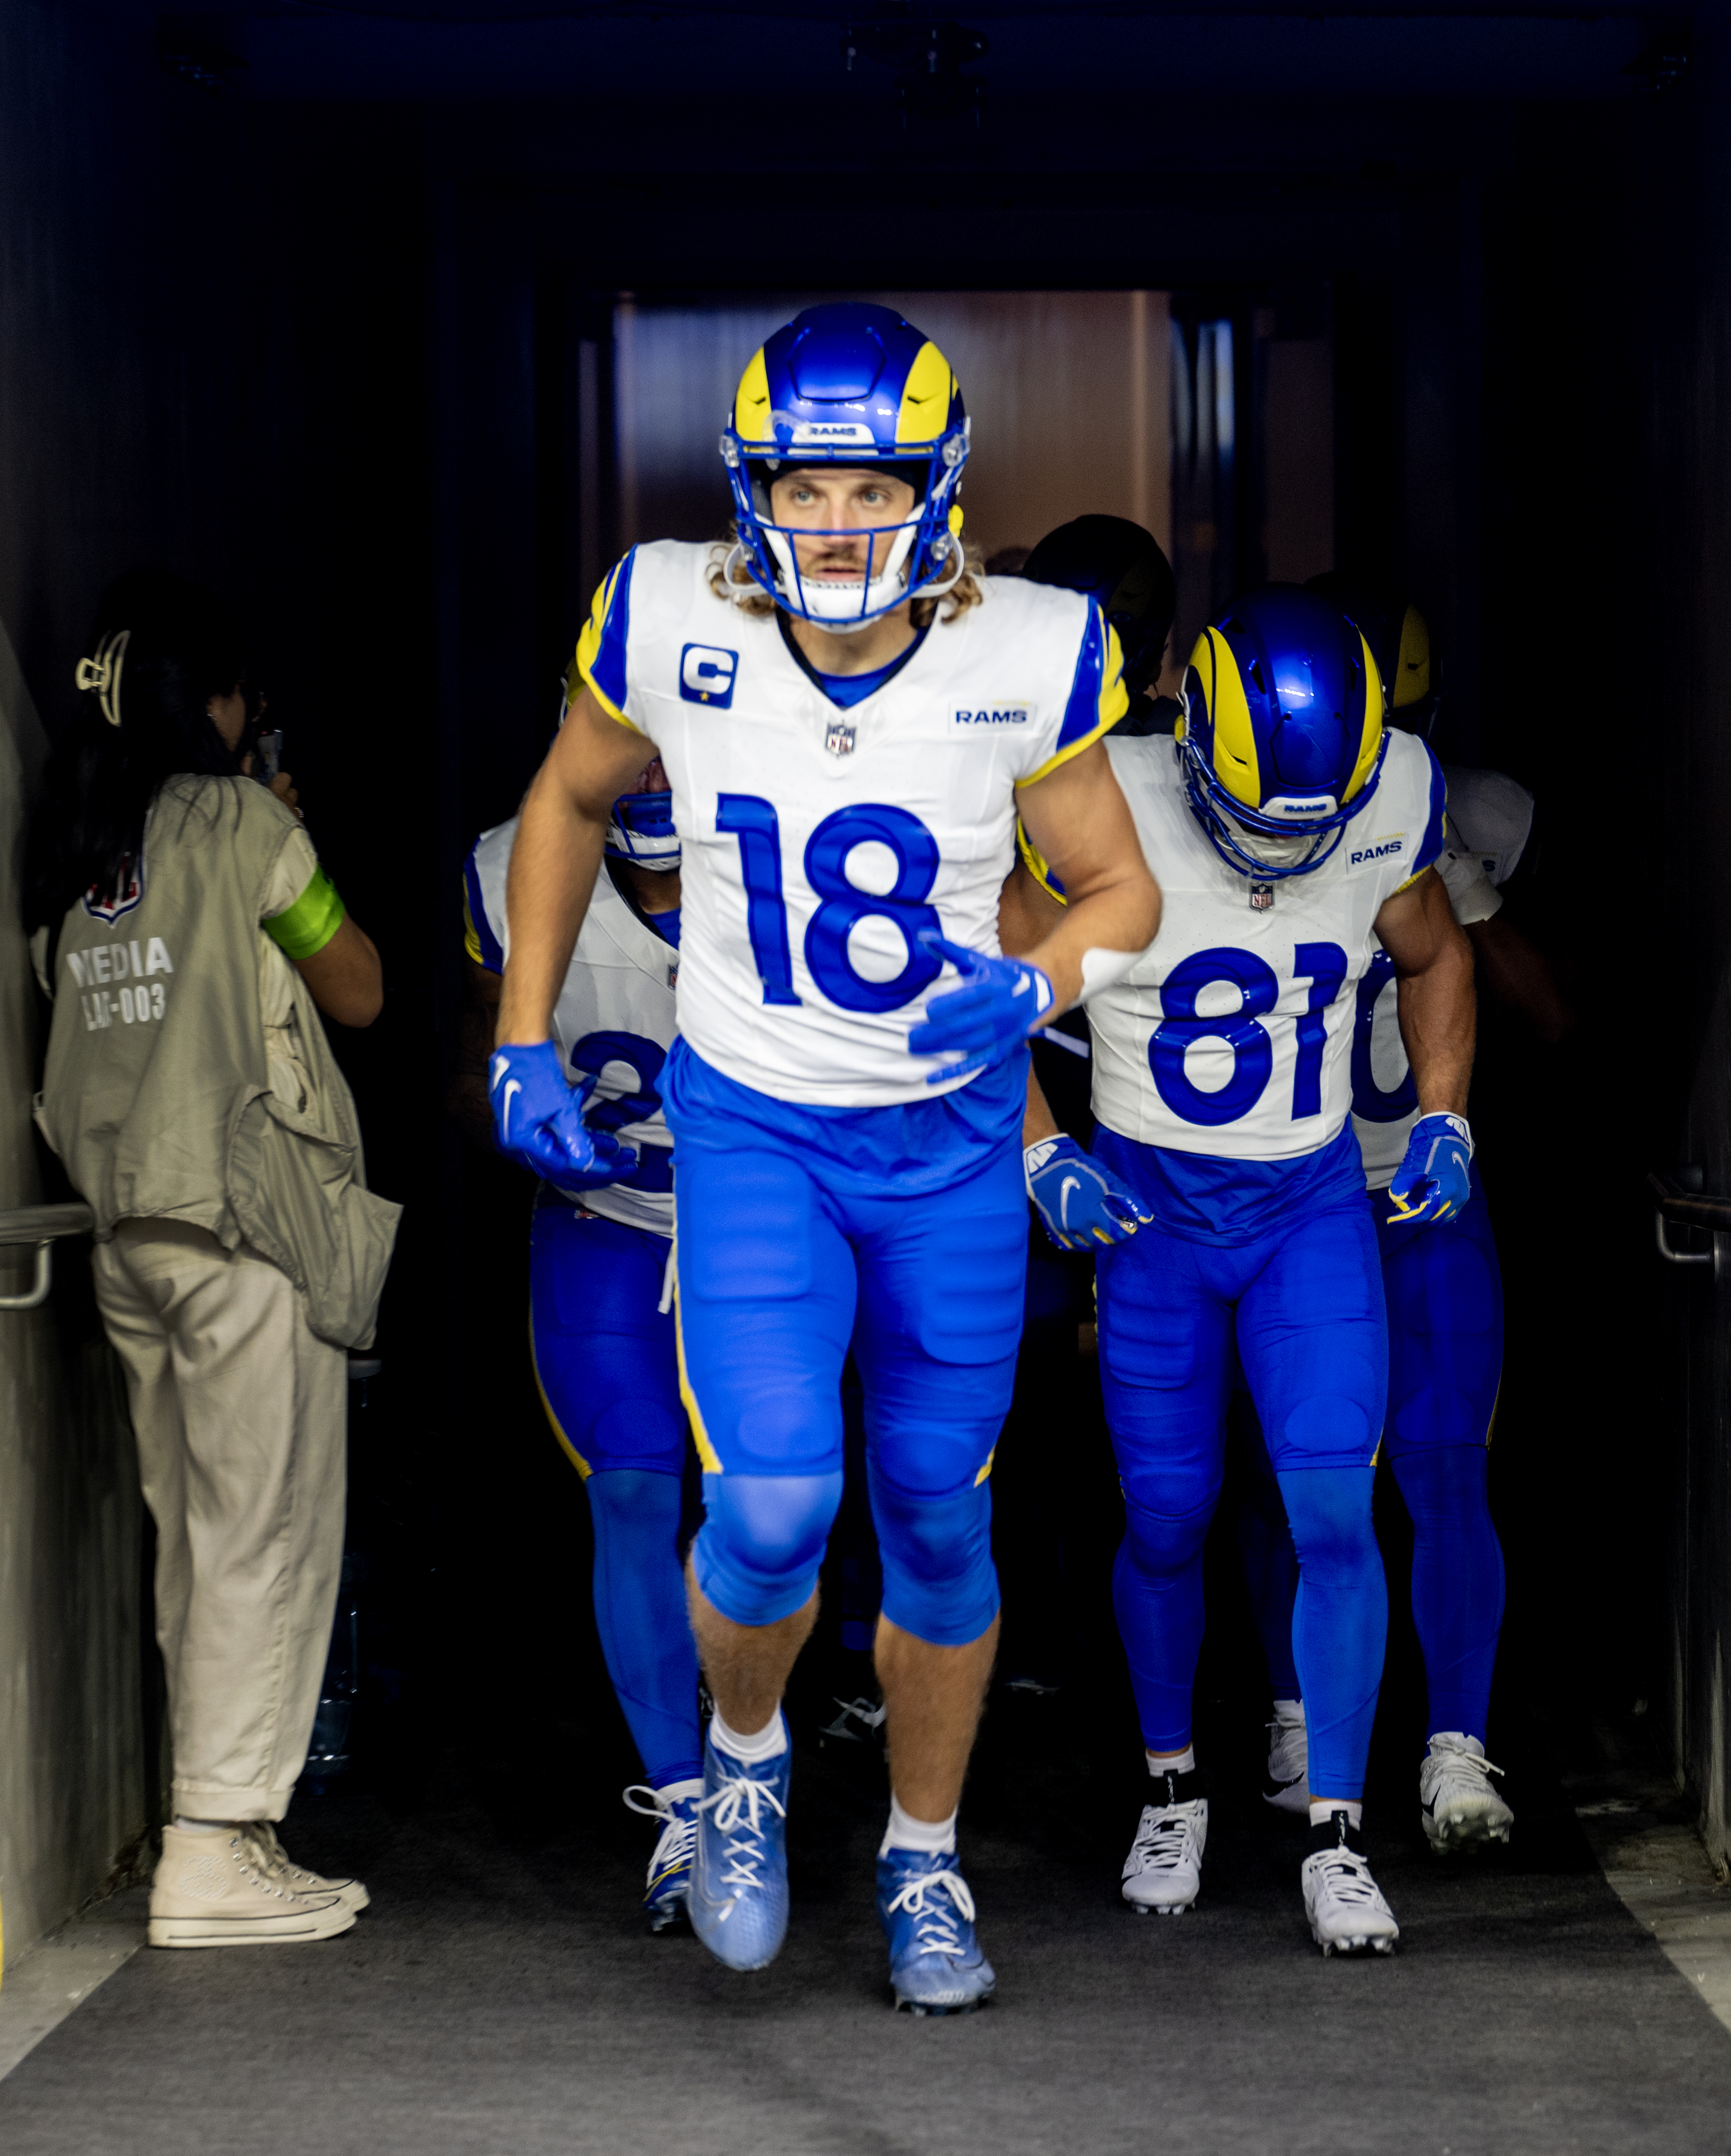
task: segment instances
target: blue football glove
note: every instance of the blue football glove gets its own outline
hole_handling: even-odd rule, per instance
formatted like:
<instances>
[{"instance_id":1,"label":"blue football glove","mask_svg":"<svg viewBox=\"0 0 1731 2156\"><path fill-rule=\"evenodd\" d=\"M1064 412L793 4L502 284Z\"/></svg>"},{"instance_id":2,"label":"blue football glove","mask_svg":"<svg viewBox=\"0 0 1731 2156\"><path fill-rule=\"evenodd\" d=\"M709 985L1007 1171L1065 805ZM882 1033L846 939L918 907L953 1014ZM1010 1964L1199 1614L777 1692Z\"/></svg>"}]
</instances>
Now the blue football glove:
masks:
<instances>
[{"instance_id":1,"label":"blue football glove","mask_svg":"<svg viewBox=\"0 0 1731 2156\"><path fill-rule=\"evenodd\" d=\"M1413 1127L1403 1160L1389 1187L1393 1222L1424 1224L1443 1221L1459 1214L1471 1195L1470 1166L1474 1147L1466 1119L1447 1112L1423 1116Z\"/></svg>"},{"instance_id":2,"label":"blue football glove","mask_svg":"<svg viewBox=\"0 0 1731 2156\"><path fill-rule=\"evenodd\" d=\"M562 1050L552 1041L527 1045L507 1045L495 1050L489 1067L489 1090L497 1146L502 1153L562 1190L575 1193L602 1187L630 1173L638 1163L635 1149L623 1146L609 1133L589 1130L582 1111L596 1081L588 1075L574 1087L565 1077Z\"/></svg>"},{"instance_id":3,"label":"blue football glove","mask_svg":"<svg viewBox=\"0 0 1731 2156\"><path fill-rule=\"evenodd\" d=\"M1050 1240L1061 1249L1076 1250L1123 1241L1153 1219L1153 1214L1121 1182L1087 1155L1068 1135L1057 1135L1026 1147L1024 1156L1027 1188Z\"/></svg>"},{"instance_id":4,"label":"blue football glove","mask_svg":"<svg viewBox=\"0 0 1731 2156\"><path fill-rule=\"evenodd\" d=\"M962 976L962 986L932 999L923 1020L909 1034L909 1050L920 1055L955 1053L958 1060L931 1075L927 1083L948 1082L960 1075L973 1076L1007 1058L1056 1003L1053 985L1040 969L1015 959L986 957L952 942L927 929L917 939L923 948L948 960Z\"/></svg>"}]
</instances>

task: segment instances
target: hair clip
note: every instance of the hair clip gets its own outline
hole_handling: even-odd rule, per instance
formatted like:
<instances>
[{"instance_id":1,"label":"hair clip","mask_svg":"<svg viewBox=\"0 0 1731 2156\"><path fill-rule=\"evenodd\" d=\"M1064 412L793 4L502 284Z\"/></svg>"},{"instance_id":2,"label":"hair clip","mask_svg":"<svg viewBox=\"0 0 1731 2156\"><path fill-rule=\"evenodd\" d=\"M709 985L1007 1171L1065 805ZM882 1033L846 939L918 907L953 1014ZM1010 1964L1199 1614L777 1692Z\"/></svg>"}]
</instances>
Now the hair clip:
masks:
<instances>
[{"instance_id":1,"label":"hair clip","mask_svg":"<svg viewBox=\"0 0 1731 2156\"><path fill-rule=\"evenodd\" d=\"M121 725L120 696L122 667L131 632L121 629L100 642L95 657L80 660L75 670L75 685L80 690L97 692L104 718L113 727Z\"/></svg>"}]
</instances>

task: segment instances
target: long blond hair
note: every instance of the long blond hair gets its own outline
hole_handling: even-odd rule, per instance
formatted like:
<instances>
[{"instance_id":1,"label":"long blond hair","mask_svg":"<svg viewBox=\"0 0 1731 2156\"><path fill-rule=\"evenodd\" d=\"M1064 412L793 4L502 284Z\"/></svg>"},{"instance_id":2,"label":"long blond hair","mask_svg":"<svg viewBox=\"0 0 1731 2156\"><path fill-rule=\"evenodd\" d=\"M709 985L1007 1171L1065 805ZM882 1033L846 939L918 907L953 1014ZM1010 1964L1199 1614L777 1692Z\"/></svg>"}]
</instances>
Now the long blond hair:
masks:
<instances>
[{"instance_id":1,"label":"long blond hair","mask_svg":"<svg viewBox=\"0 0 1731 2156\"><path fill-rule=\"evenodd\" d=\"M753 577L743 555L732 542L720 540L712 548L707 579L717 598L730 602L752 618L767 618L776 611L777 600ZM964 567L961 578L948 593L913 600L910 618L915 629L924 631L940 613L945 622L953 621L984 598L979 578L984 572L979 549L963 542ZM729 575L730 563L736 573Z\"/></svg>"}]
</instances>

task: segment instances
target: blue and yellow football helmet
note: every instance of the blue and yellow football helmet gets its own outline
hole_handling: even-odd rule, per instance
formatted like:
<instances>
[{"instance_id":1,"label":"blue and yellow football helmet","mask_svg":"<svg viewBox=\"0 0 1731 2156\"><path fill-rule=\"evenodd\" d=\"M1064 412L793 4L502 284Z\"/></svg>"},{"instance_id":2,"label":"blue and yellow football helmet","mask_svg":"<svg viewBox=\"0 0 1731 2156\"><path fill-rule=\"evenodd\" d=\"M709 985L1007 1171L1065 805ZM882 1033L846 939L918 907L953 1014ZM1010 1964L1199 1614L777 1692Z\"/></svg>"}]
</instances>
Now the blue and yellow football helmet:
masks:
<instances>
[{"instance_id":1,"label":"blue and yellow football helmet","mask_svg":"<svg viewBox=\"0 0 1731 2156\"><path fill-rule=\"evenodd\" d=\"M1387 748L1383 687L1374 654L1361 631L1328 600L1300 587L1276 583L1240 598L1197 640L1186 675L1178 741L1191 808L1223 860L1238 872L1266 881L1312 872L1332 855L1347 825L1374 798ZM1282 844L1309 839L1304 849Z\"/></svg>"},{"instance_id":2,"label":"blue and yellow football helmet","mask_svg":"<svg viewBox=\"0 0 1731 2156\"><path fill-rule=\"evenodd\" d=\"M664 872L681 867L681 840L672 817L672 792L663 790L627 793L615 798L604 841L606 857L631 863L647 870Z\"/></svg>"},{"instance_id":3,"label":"blue and yellow football helmet","mask_svg":"<svg viewBox=\"0 0 1731 2156\"><path fill-rule=\"evenodd\" d=\"M1405 594L1393 588L1381 588L1333 571L1308 579L1305 587L1332 602L1363 632L1376 660L1384 682L1389 722L1431 741L1441 701L1441 670L1424 614Z\"/></svg>"},{"instance_id":4,"label":"blue and yellow football helmet","mask_svg":"<svg viewBox=\"0 0 1731 2156\"><path fill-rule=\"evenodd\" d=\"M863 302L839 302L808 309L770 338L746 367L720 446L733 495L738 547L752 576L786 610L841 634L858 629L912 597L937 597L959 580L963 567L958 486L968 450L969 424L956 378L939 348L892 309ZM774 523L769 488L780 473L824 465L844 468L881 467L914 486L918 507L911 520L896 526L882 572L856 584L802 581L791 528ZM799 536L823 536L802 526Z\"/></svg>"},{"instance_id":5,"label":"blue and yellow football helmet","mask_svg":"<svg viewBox=\"0 0 1731 2156\"><path fill-rule=\"evenodd\" d=\"M1111 515L1089 513L1072 520L1047 533L1031 550L1020 573L1025 579L1080 591L1097 600L1120 641L1123 683L1134 706L1158 675L1175 608L1177 590L1170 562L1153 534L1132 521Z\"/></svg>"}]
</instances>

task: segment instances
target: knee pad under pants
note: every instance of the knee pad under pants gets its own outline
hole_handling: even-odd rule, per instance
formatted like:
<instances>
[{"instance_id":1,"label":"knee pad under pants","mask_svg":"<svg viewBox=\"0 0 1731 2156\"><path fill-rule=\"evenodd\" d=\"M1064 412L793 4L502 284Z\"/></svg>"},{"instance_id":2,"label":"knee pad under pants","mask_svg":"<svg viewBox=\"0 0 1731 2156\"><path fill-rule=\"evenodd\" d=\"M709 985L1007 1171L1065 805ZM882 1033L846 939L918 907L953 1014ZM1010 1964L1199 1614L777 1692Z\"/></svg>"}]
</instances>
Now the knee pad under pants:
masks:
<instances>
[{"instance_id":1,"label":"knee pad under pants","mask_svg":"<svg viewBox=\"0 0 1731 2156\"><path fill-rule=\"evenodd\" d=\"M711 1498L695 1561L722 1594L738 1593L742 1608L716 1604L740 1623L774 1620L742 1614L744 1604L785 1614L802 1605L815 1583L821 1537L799 1578L781 1567L799 1537L781 1531L776 1565L764 1568L736 1538L768 1521L763 1509L727 1492L734 1480L840 1484L844 1455L839 1382L850 1340L863 1389L868 1462L885 1574L884 1614L925 1639L974 1622L984 1601L978 1562L989 1507L983 1485L1013 1387L1025 1283L1026 1200L1015 1148L960 1184L916 1197L862 1195L826 1177L822 1156L774 1150L756 1129L743 1129L737 1149L691 1148L677 1171L680 1339L686 1396ZM923 1521L927 1512L951 1523L941 1537ZM779 1584L750 1589L753 1571Z\"/></svg>"},{"instance_id":2,"label":"knee pad under pants","mask_svg":"<svg viewBox=\"0 0 1731 2156\"><path fill-rule=\"evenodd\" d=\"M1389 1336L1389 1405L1384 1438L1390 1459L1423 1447L1487 1444L1502 1373L1503 1317L1500 1270L1488 1209L1475 1167L1471 1201L1456 1219L1412 1231L1388 1220L1386 1193L1375 1197Z\"/></svg>"},{"instance_id":3,"label":"knee pad under pants","mask_svg":"<svg viewBox=\"0 0 1731 2156\"><path fill-rule=\"evenodd\" d=\"M555 1434L581 1474L631 1469L680 1476L685 1460L688 1424L680 1397L674 1317L660 1311L669 1245L665 1236L583 1213L563 1198L543 1197L533 1213L531 1231L531 1346L537 1377Z\"/></svg>"},{"instance_id":4,"label":"knee pad under pants","mask_svg":"<svg viewBox=\"0 0 1731 2156\"><path fill-rule=\"evenodd\" d=\"M800 1610L811 1598L843 1489L843 1472L839 1469L817 1476L704 1474L705 1522L692 1546L691 1558L696 1584L711 1605L737 1625L768 1625Z\"/></svg>"}]
</instances>

